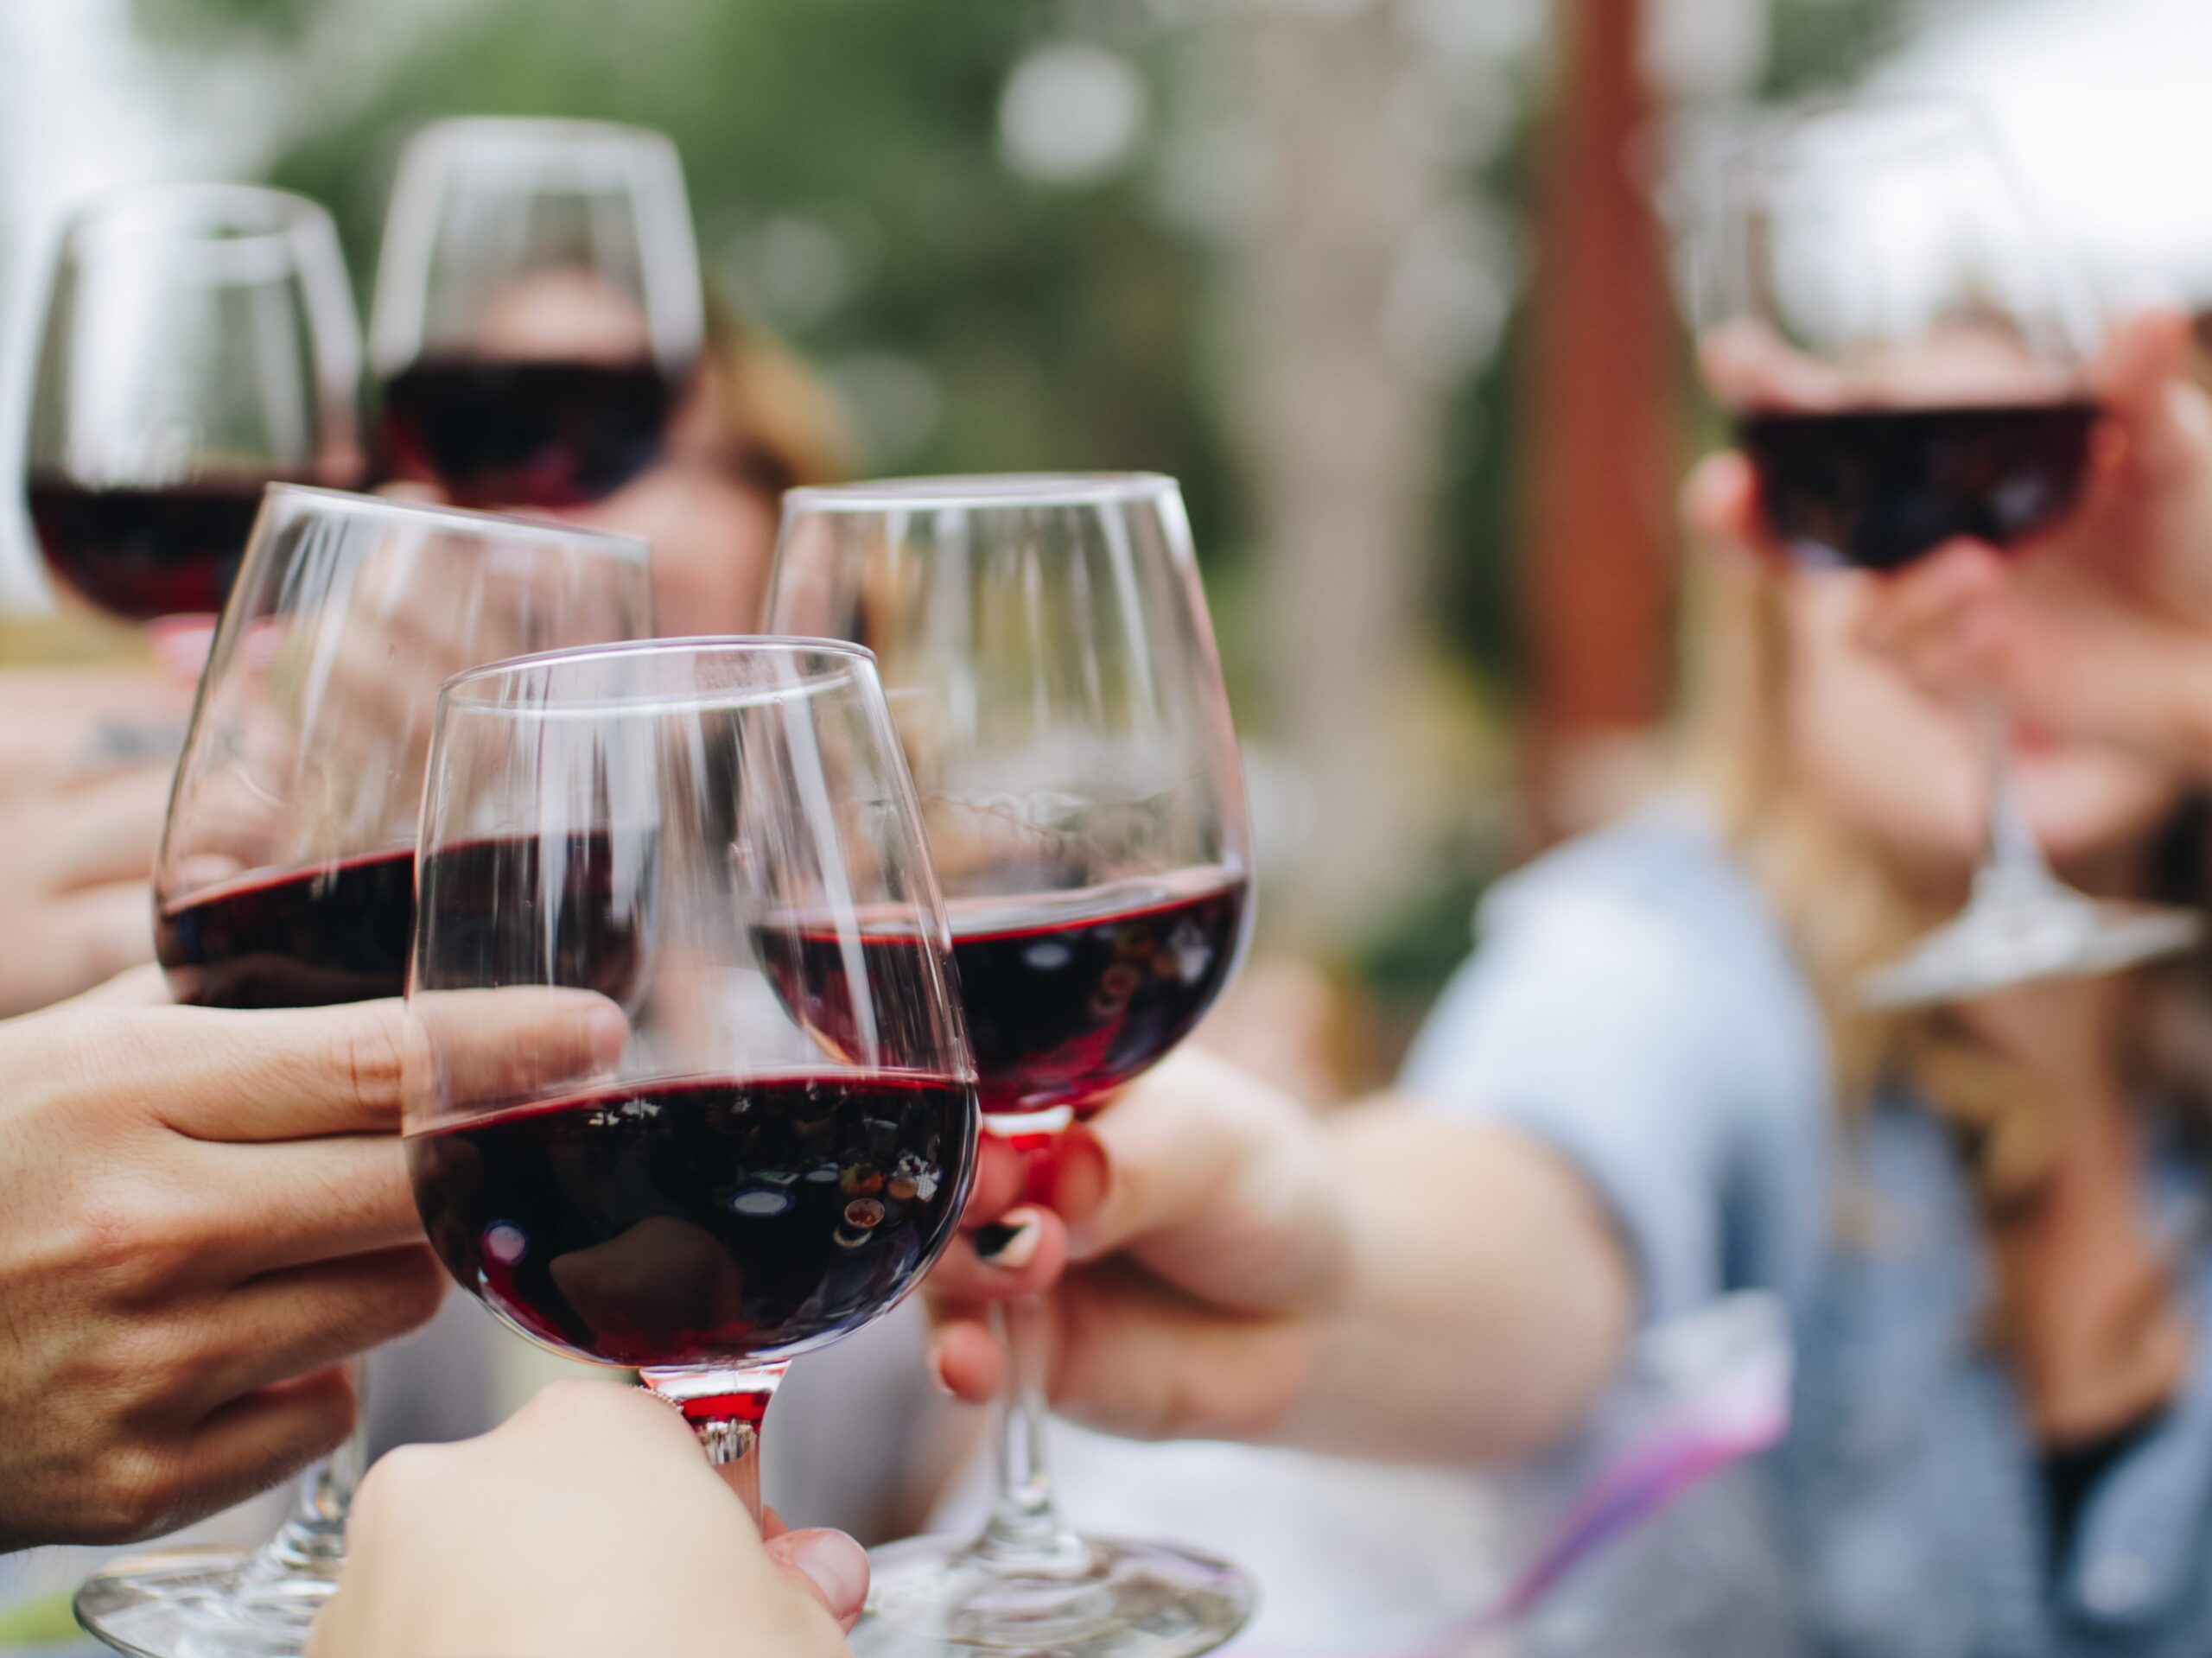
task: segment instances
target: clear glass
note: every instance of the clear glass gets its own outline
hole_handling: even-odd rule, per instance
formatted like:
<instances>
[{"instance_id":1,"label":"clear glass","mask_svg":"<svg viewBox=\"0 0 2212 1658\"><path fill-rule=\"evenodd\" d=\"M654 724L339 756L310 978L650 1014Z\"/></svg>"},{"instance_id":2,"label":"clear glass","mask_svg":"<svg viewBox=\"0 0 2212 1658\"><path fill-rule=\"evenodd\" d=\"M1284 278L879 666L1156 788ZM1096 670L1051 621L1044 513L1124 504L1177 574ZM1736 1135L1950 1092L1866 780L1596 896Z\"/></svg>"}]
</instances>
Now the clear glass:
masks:
<instances>
[{"instance_id":1,"label":"clear glass","mask_svg":"<svg viewBox=\"0 0 2212 1658\"><path fill-rule=\"evenodd\" d=\"M368 334L372 365L381 383L379 465L390 475L435 487L465 505L563 506L608 494L652 462L703 346L703 306L697 252L677 151L664 136L644 129L569 120L469 118L434 123L410 140L399 165L384 233Z\"/></svg>"},{"instance_id":2,"label":"clear glass","mask_svg":"<svg viewBox=\"0 0 2212 1658\"><path fill-rule=\"evenodd\" d=\"M1248 829L1240 761L1181 497L1173 480L1150 475L954 477L789 492L769 607L772 627L849 637L874 649L917 787L947 909L988 1128L1025 1142L1091 1110L1183 1040L1235 974L1251 924ZM1026 1301L1003 1310L1012 1381L1000 1426L995 1508L979 1538L921 1538L877 1551L871 1614L853 1637L857 1652L910 1655L976 1648L1160 1657L1211 1650L1249 1616L1252 1586L1233 1566L1170 1544L1083 1537L1059 1520L1045 1456L1045 1375L1039 1305Z\"/></svg>"},{"instance_id":3,"label":"clear glass","mask_svg":"<svg viewBox=\"0 0 2212 1658\"><path fill-rule=\"evenodd\" d=\"M48 565L60 582L112 614L132 619L218 611L238 567L264 486L274 480L352 486L361 474L356 406L361 344L345 268L330 216L311 201L283 192L233 185L159 185L99 200L69 222L60 240L43 311L27 429L26 493Z\"/></svg>"},{"instance_id":4,"label":"clear glass","mask_svg":"<svg viewBox=\"0 0 2212 1658\"><path fill-rule=\"evenodd\" d=\"M1770 527L1816 581L1823 567L1891 571L1964 536L2006 549L2028 549L2063 521L2082 488L2097 413L2085 375L2098 340L2098 318L2077 276L2044 237L1993 140L1971 107L1941 99L1899 98L1826 105L1762 130L1742 145L1728 171L1701 353L1713 388L1737 416L1738 439L1753 461ZM1988 816L1985 846L1966 909L1862 983L1863 1001L1876 1008L1957 1001L2028 981L2107 972L2190 948L2199 934L2190 911L2093 899L2058 880L2042 855L2012 783L2010 722L1993 696L1979 713Z\"/></svg>"},{"instance_id":5,"label":"clear glass","mask_svg":"<svg viewBox=\"0 0 2212 1658\"><path fill-rule=\"evenodd\" d=\"M156 950L180 1001L234 1007L309 1006L401 994L411 947L414 850L439 684L459 669L523 651L652 634L651 576L645 544L628 538L333 492L282 486L270 488L213 642L178 770L155 877ZM124 1563L88 1582L77 1602L87 1627L120 1649L158 1654L292 1655L342 1565L346 1515L365 1454L359 1431L345 1447L303 1477L296 1509L270 1541L251 1553Z\"/></svg>"},{"instance_id":6,"label":"clear glass","mask_svg":"<svg viewBox=\"0 0 2212 1658\"><path fill-rule=\"evenodd\" d=\"M910 784L868 654L829 640L688 640L535 657L458 677L442 696L420 842L420 899L410 994L435 1064L407 1105L408 1163L430 1242L456 1280L519 1332L575 1358L638 1369L652 1391L679 1407L759 1515L758 1439L768 1398L788 1361L880 1318L910 1291L953 1236L974 1168L977 1115L974 1077L950 982L950 942ZM616 1041L536 1042L526 1055L484 1057L481 1034L505 1004L563 1008L582 1018L620 1011Z\"/></svg>"}]
</instances>

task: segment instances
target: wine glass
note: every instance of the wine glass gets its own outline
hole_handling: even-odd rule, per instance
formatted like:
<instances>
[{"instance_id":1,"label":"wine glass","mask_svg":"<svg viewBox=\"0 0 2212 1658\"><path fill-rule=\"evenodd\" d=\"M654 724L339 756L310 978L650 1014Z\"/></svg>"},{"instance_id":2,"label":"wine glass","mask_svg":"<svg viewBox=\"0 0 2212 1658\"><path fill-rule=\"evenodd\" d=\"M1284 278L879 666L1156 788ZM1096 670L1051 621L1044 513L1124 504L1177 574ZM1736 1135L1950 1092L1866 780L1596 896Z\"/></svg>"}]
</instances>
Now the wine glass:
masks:
<instances>
[{"instance_id":1,"label":"wine glass","mask_svg":"<svg viewBox=\"0 0 2212 1658\"><path fill-rule=\"evenodd\" d=\"M1767 524L1802 564L1887 573L1963 537L2024 554L2066 518L2081 494L2100 410L2085 383L2098 325L2075 274L2045 242L1993 141L1972 107L1931 98L1829 105L1779 122L1745 142L1730 166L1705 364L1753 467ZM2041 854L2012 782L2010 720L1991 693L1978 710L1986 785L1986 842L1965 910L1861 983L1866 1006L1893 1008L1962 999L2028 981L2107 972L2190 948L2201 927L2193 912L2093 899L2056 880Z\"/></svg>"},{"instance_id":2,"label":"wine glass","mask_svg":"<svg viewBox=\"0 0 2212 1658\"><path fill-rule=\"evenodd\" d=\"M569 506L603 498L649 466L662 449L666 425L702 349L703 308L697 255L677 152L663 135L639 128L569 120L468 118L433 123L410 141L399 166L384 234L368 335L372 366L382 382L380 461L391 477L435 485L450 499L467 505Z\"/></svg>"},{"instance_id":3,"label":"wine glass","mask_svg":"<svg viewBox=\"0 0 2212 1658\"><path fill-rule=\"evenodd\" d=\"M874 649L914 778L950 921L960 988L988 1128L1024 1140L1095 1110L1187 1036L1235 973L1251 924L1248 837L1241 765L1179 491L1164 476L950 477L790 491L769 602L772 627L849 637ZM1033 1299L1002 1310L1013 1381L998 1443L996 1501L979 1538L914 1540L877 1551L871 1617L855 1634L856 1650L906 1655L981 1648L1160 1657L1211 1650L1249 1616L1252 1586L1236 1568L1187 1548L1074 1534L1058 1519L1045 1463L1040 1308Z\"/></svg>"},{"instance_id":4,"label":"wine glass","mask_svg":"<svg viewBox=\"0 0 2212 1658\"><path fill-rule=\"evenodd\" d=\"M681 1407L759 1515L758 1431L785 1363L881 1317L914 1286L953 1236L976 1160L976 1088L950 983L950 939L909 781L868 653L826 639L669 640L531 657L458 676L443 694L425 802L411 1003L429 1036L435 1083L409 1096L407 1163L429 1240L455 1280L521 1332L575 1357L639 1369L648 1388ZM476 1030L499 999L590 993L621 1010L627 1040L591 1070L567 1076L447 1064L448 1032ZM827 1006L842 1010L834 1041L804 1013ZM802 933L820 949L778 954L768 941Z\"/></svg>"},{"instance_id":5,"label":"wine glass","mask_svg":"<svg viewBox=\"0 0 2212 1658\"><path fill-rule=\"evenodd\" d=\"M156 952L179 1001L225 1007L306 1007L401 994L411 947L415 844L438 685L455 670L524 651L650 635L652 597L646 547L631 538L316 489L274 485L255 524L241 572L219 625L180 763L155 874ZM298 1502L276 1536L250 1554L190 1553L128 1561L87 1581L77 1600L86 1626L122 1650L150 1654L296 1655L342 1564L346 1515L365 1455L359 1432L302 1478Z\"/></svg>"},{"instance_id":6,"label":"wine glass","mask_svg":"<svg viewBox=\"0 0 2212 1658\"><path fill-rule=\"evenodd\" d=\"M355 422L360 343L347 276L330 216L299 195L240 185L169 185L143 187L104 198L79 213L63 231L46 300L27 429L26 485L29 513L50 569L61 582L106 612L130 620L219 610L239 565L265 484L276 480L352 486L362 469Z\"/></svg>"}]
</instances>

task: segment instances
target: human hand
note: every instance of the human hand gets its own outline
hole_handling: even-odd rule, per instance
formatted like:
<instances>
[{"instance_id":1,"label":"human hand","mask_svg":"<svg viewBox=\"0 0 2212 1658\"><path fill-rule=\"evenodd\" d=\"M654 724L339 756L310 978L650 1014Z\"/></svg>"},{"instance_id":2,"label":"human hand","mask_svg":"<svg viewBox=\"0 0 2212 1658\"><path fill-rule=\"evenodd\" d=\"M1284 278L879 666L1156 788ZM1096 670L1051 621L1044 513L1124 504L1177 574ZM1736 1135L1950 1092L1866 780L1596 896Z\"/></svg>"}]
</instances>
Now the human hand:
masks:
<instances>
[{"instance_id":1,"label":"human hand","mask_svg":"<svg viewBox=\"0 0 2212 1658\"><path fill-rule=\"evenodd\" d=\"M165 776L174 762L190 710L194 682L136 666L13 667L0 670L0 796L23 790L44 791L126 770L151 766Z\"/></svg>"},{"instance_id":2,"label":"human hand","mask_svg":"<svg viewBox=\"0 0 2212 1658\"><path fill-rule=\"evenodd\" d=\"M423 1244L397 1138L404 1092L423 1082L416 1028L397 1001L268 1013L134 1005L134 979L0 1028L0 1331L6 1331L0 1398L0 1551L41 1542L118 1542L165 1531L264 1488L336 1444L350 1427L356 1403L340 1361L425 1321L440 1300L445 1276ZM619 1012L595 996L478 994L466 1042L446 1049L448 1064L553 1077L582 1071L618 1054L626 1032Z\"/></svg>"},{"instance_id":3,"label":"human hand","mask_svg":"<svg viewBox=\"0 0 2212 1658\"><path fill-rule=\"evenodd\" d=\"M75 782L19 787L0 794L0 844L10 850L0 864L0 936L10 946L0 958L0 1018L31 1011L84 990L153 956L151 872L162 826L168 787L168 772L143 768Z\"/></svg>"},{"instance_id":4,"label":"human hand","mask_svg":"<svg viewBox=\"0 0 2212 1658\"><path fill-rule=\"evenodd\" d=\"M456 1445L404 1446L377 1462L359 1489L349 1523L347 1562L338 1593L315 1621L309 1658L475 1658L502 1652L538 1658L599 1658L615 1653L728 1655L729 1658L830 1658L846 1650L839 1633L858 1619L868 1585L866 1556L851 1540L834 1531L785 1531L772 1516L766 1547L741 1501L716 1476L678 1413L639 1391L592 1382L554 1383L492 1434Z\"/></svg>"},{"instance_id":5,"label":"human hand","mask_svg":"<svg viewBox=\"0 0 2212 1658\"><path fill-rule=\"evenodd\" d=\"M1052 1400L1064 1413L1134 1437L1260 1437L1287 1411L1308 1370L1321 1321L1334 1307L1349 1274L1350 1227L1315 1121L1291 1100L1219 1061L1187 1049L1135 1084L1101 1113L1064 1134L1026 1170L1017 1150L988 1136L963 1236L925 1283L936 1325L931 1361L945 1386L970 1401L988 1397L1003 1384L1003 1353L983 1322L988 1303L1049 1286Z\"/></svg>"},{"instance_id":6,"label":"human hand","mask_svg":"<svg viewBox=\"0 0 2212 1658\"><path fill-rule=\"evenodd\" d=\"M2017 717L2052 731L2212 765L2212 400L2188 378L2188 326L2177 314L2152 311L2115 331L2091 378L2106 414L2081 502L2060 525L2010 556L1979 543L1959 541L1866 588L1859 636L1930 694L1949 697L1981 689L1997 691ZM1694 472L1684 491L1684 518L1709 543L1758 549L1778 557L1760 518L1753 472L1740 454L1711 456Z\"/></svg>"}]
</instances>

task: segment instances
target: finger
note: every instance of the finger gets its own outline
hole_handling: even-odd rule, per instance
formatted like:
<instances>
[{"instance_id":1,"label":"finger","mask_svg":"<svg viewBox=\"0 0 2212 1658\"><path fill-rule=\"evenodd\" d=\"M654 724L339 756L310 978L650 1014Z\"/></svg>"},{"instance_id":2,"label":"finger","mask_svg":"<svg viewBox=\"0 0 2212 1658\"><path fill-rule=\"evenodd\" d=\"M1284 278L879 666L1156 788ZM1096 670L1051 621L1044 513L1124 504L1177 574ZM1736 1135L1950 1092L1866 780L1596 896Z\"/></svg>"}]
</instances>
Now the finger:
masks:
<instances>
[{"instance_id":1,"label":"finger","mask_svg":"<svg viewBox=\"0 0 2212 1658\"><path fill-rule=\"evenodd\" d=\"M1680 514L1694 540L1712 552L1744 556L1778 556L1759 505L1755 472L1746 456L1728 449L1707 455L1692 469L1681 491Z\"/></svg>"},{"instance_id":2,"label":"finger","mask_svg":"<svg viewBox=\"0 0 2212 1658\"><path fill-rule=\"evenodd\" d=\"M1058 1278L1066 1261L1065 1232L1061 1218L1049 1211L1027 1204L1008 1211L998 1223L965 1233L955 1240L931 1270L928 1280L937 1293L955 1299L990 1301L1041 1293Z\"/></svg>"},{"instance_id":3,"label":"finger","mask_svg":"<svg viewBox=\"0 0 2212 1658\"><path fill-rule=\"evenodd\" d=\"M999 1134L986 1133L978 1136L974 1178L960 1224L966 1229L996 1223L1004 1212L1021 1200L1027 1179L1028 1154Z\"/></svg>"},{"instance_id":4,"label":"finger","mask_svg":"<svg viewBox=\"0 0 2212 1658\"><path fill-rule=\"evenodd\" d=\"M167 1510L143 1534L157 1534L244 1500L296 1474L341 1442L353 1424L357 1401L351 1379L342 1367L276 1385L226 1403L201 1420L183 1444L173 1464L169 1483L176 1494Z\"/></svg>"},{"instance_id":5,"label":"finger","mask_svg":"<svg viewBox=\"0 0 2212 1658\"><path fill-rule=\"evenodd\" d=\"M1104 1148L1090 1131L1079 1124L1064 1132L1044 1166L1033 1172L1027 1190L1070 1226L1089 1221L1105 1198L1111 1175Z\"/></svg>"},{"instance_id":6,"label":"finger","mask_svg":"<svg viewBox=\"0 0 2212 1658\"><path fill-rule=\"evenodd\" d=\"M149 879L164 821L170 780L167 771L143 766L53 793L26 810L28 836L18 843L31 849L44 891L60 893L90 885L127 880L143 882Z\"/></svg>"},{"instance_id":7,"label":"finger","mask_svg":"<svg viewBox=\"0 0 2212 1658\"><path fill-rule=\"evenodd\" d=\"M149 962L127 969L78 997L79 1004L115 1007L149 1007L172 1005L172 1000L162 969Z\"/></svg>"},{"instance_id":8,"label":"finger","mask_svg":"<svg viewBox=\"0 0 2212 1658\"><path fill-rule=\"evenodd\" d=\"M1315 1326L1309 1319L1237 1313L1184 1298L1139 1269L1115 1261L1072 1274L1048 1304L1053 1312L1051 1397L1056 1410L1128 1437L1147 1438L1252 1438L1287 1411L1310 1363Z\"/></svg>"},{"instance_id":9,"label":"finger","mask_svg":"<svg viewBox=\"0 0 2212 1658\"><path fill-rule=\"evenodd\" d=\"M26 914L13 918L5 933L19 971L0 975L0 1013L24 1012L73 996L153 957L150 891L143 880L114 886L90 888L40 903Z\"/></svg>"},{"instance_id":10,"label":"finger","mask_svg":"<svg viewBox=\"0 0 2212 1658\"><path fill-rule=\"evenodd\" d=\"M396 1000L298 1010L241 1012L199 1008L151 1009L102 1023L99 1065L105 1083L143 1090L170 1128L190 1138L232 1142L395 1131L410 1088L426 1110L440 1082L467 1099L537 1077L582 1075L617 1058L628 1032L618 1007L595 994L535 988L455 994L442 999L436 1053L430 1053L425 1026Z\"/></svg>"},{"instance_id":11,"label":"finger","mask_svg":"<svg viewBox=\"0 0 2212 1658\"><path fill-rule=\"evenodd\" d=\"M929 1348L929 1363L938 1385L964 1403L982 1404L995 1397L1004 1384L1006 1366L1003 1345L990 1331L983 1309L972 1304L939 1304L932 1300L930 1310L937 1324Z\"/></svg>"},{"instance_id":12,"label":"finger","mask_svg":"<svg viewBox=\"0 0 2212 1658\"><path fill-rule=\"evenodd\" d=\"M209 1299L188 1319L176 1321L172 1344L183 1381L176 1397L196 1420L232 1400L291 1379L315 1373L418 1328L435 1312L448 1280L426 1246L416 1246L271 1274Z\"/></svg>"},{"instance_id":13,"label":"finger","mask_svg":"<svg viewBox=\"0 0 2212 1658\"><path fill-rule=\"evenodd\" d=\"M804 1528L775 1534L765 1546L768 1556L798 1586L830 1611L843 1632L850 1632L864 1609L870 1579L868 1555L856 1541L842 1532L823 1528Z\"/></svg>"},{"instance_id":14,"label":"finger","mask_svg":"<svg viewBox=\"0 0 2212 1658\"><path fill-rule=\"evenodd\" d=\"M416 994L409 1004L433 1063L432 1083L443 1101L474 1105L536 1097L609 1069L622 1057L630 1033L620 1005L594 992L574 988L526 985L497 988L433 992Z\"/></svg>"},{"instance_id":15,"label":"finger","mask_svg":"<svg viewBox=\"0 0 2212 1658\"><path fill-rule=\"evenodd\" d=\"M1868 584L1860 627L1861 640L1877 649L1885 649L1904 638L1958 624L1972 611L2001 602L2008 579L1999 555L1984 543L1961 540L1949 543L1925 559L1878 582Z\"/></svg>"},{"instance_id":16,"label":"finger","mask_svg":"<svg viewBox=\"0 0 2212 1658\"><path fill-rule=\"evenodd\" d=\"M2201 465L2203 418L2201 402L2190 391L2190 333L2189 321L2177 312L2162 308L2143 312L2113 331L2093 375L2100 401L2125 433L2130 465L2151 481L2190 473Z\"/></svg>"},{"instance_id":17,"label":"finger","mask_svg":"<svg viewBox=\"0 0 2212 1658\"><path fill-rule=\"evenodd\" d=\"M197 1196L194 1216L187 1222L205 1240L188 1265L191 1280L206 1286L236 1284L258 1275L423 1244L423 1234L400 1140L393 1134L321 1136L297 1140L238 1144L195 1142L180 1172Z\"/></svg>"},{"instance_id":18,"label":"finger","mask_svg":"<svg viewBox=\"0 0 2212 1658\"><path fill-rule=\"evenodd\" d=\"M1152 1073L1086 1125L1104 1153L1109 1178L1094 1212L1069 1228L1069 1259L1093 1261L1125 1247L1169 1280L1232 1305L1283 1306L1331 1290L1344 1266L1342 1227L1328 1188L1329 1172L1303 1109L1223 1062L1185 1051Z\"/></svg>"}]
</instances>

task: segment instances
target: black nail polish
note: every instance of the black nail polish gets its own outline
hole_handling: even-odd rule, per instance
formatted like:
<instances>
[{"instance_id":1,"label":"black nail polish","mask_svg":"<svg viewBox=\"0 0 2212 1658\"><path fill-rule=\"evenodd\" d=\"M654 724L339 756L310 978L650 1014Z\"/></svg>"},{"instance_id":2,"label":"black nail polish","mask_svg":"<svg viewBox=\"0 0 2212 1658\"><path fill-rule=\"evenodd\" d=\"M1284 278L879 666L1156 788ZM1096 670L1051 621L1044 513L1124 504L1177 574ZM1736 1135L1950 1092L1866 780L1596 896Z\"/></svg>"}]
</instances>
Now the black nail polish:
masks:
<instances>
[{"instance_id":1,"label":"black nail polish","mask_svg":"<svg viewBox=\"0 0 2212 1658\"><path fill-rule=\"evenodd\" d=\"M1003 1252L1027 1229L1027 1226L995 1222L976 1229L971 1236L975 1249L978 1258L987 1261L995 1260Z\"/></svg>"}]
</instances>

